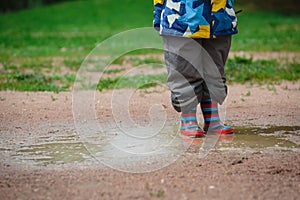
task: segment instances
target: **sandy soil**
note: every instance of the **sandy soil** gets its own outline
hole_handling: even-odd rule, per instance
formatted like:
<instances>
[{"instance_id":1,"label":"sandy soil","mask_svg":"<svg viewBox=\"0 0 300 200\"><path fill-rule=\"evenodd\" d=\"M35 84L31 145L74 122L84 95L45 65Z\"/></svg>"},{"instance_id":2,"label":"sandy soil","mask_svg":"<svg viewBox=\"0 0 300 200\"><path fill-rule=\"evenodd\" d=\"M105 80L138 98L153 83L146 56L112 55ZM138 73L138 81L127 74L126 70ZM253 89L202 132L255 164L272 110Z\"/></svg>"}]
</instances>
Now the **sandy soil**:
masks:
<instances>
[{"instance_id":1,"label":"sandy soil","mask_svg":"<svg viewBox=\"0 0 300 200\"><path fill-rule=\"evenodd\" d=\"M72 93L68 92L57 93L43 92L24 92L2 91L0 95L0 157L0 199L298 199L300 194L300 160L299 151L282 151L266 149L260 149L252 151L233 149L222 150L216 147L205 158L199 158L197 152L191 147L173 163L161 169L151 172L138 174L122 172L104 166L100 163L94 162L87 164L83 163L55 164L43 166L24 160L16 159L17 149L30 142L28 138L34 138L45 135L73 134L76 130L73 124L72 103ZM300 83L283 82L279 85L271 86L229 85L229 94L226 104L226 122L235 126L251 127L256 126L262 127L277 126L300 127ZM169 123L178 124L178 113L174 112L169 101L169 91L165 88L156 88L151 90L134 92L129 102L129 112L137 123L145 123L149 122L148 112L152 105L157 104L163 105ZM111 108L113 91L106 91L96 94L95 103L96 112L98 121L105 123L111 122L114 118Z\"/></svg>"}]
</instances>

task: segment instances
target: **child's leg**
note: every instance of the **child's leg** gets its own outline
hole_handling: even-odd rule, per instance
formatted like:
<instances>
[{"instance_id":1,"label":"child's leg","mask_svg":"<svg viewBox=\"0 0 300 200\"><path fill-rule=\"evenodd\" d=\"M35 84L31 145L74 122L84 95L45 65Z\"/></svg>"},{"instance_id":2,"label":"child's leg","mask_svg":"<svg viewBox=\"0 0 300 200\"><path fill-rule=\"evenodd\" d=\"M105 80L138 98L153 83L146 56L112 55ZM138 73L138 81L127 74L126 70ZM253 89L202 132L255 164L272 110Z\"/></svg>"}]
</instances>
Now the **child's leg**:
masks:
<instances>
[{"instance_id":1,"label":"child's leg","mask_svg":"<svg viewBox=\"0 0 300 200\"><path fill-rule=\"evenodd\" d=\"M203 113L204 121L204 131L213 130L211 131L217 132L221 134L226 134L233 133L234 129L230 126L227 126L222 123L219 116L218 109L218 105L217 101L211 98L210 93L216 91L210 91L210 88L207 88L204 92L202 98L200 102L201 109ZM226 79L226 75L224 70L224 66L226 62L228 55L231 43L231 36L223 36L215 39L207 40L203 41L202 46L208 53L211 57L218 68L221 77L224 83L226 90L226 94L227 92ZM218 102L221 103L223 102Z\"/></svg>"},{"instance_id":2,"label":"child's leg","mask_svg":"<svg viewBox=\"0 0 300 200\"><path fill-rule=\"evenodd\" d=\"M196 108L198 105L202 95L202 89L204 81L198 70L189 62L190 58L185 57L184 54L193 58L190 59L199 59L201 51L201 47L198 43L193 40L189 38L184 38L167 36L163 36L164 41L165 55L165 60L167 68L168 74L168 78L167 83L171 91L171 101L174 108L177 112L181 112L181 118L180 116L181 123L180 132L184 135L194 137L200 137L204 135L204 131L199 128L196 116Z\"/></svg>"},{"instance_id":3,"label":"child's leg","mask_svg":"<svg viewBox=\"0 0 300 200\"><path fill-rule=\"evenodd\" d=\"M194 60L199 58L201 53L201 49L197 42L189 38L168 36L163 36L164 46L165 51L164 54L165 58L165 62L167 69L168 75L167 84L171 91L171 101L174 108L177 112L189 112L193 108L197 106L202 95L202 86L204 81L202 77L196 68L190 62L189 58L184 57L183 54L195 57ZM196 56L192 55L195 54Z\"/></svg>"},{"instance_id":4,"label":"child's leg","mask_svg":"<svg viewBox=\"0 0 300 200\"><path fill-rule=\"evenodd\" d=\"M216 38L212 39L207 39L200 41L202 42L201 44L203 48L208 54L213 61L218 70L213 72L219 73L217 75L211 74L206 74L213 77L214 78L216 76L221 78L224 84L223 86L225 90L226 95L227 95L226 76L226 74L224 68L225 64L227 60L231 45L231 37L230 35L228 36L220 36ZM208 83L204 83L206 89L204 89L205 94L204 92L203 96L208 95L214 92L219 92L217 91L210 91L214 89L215 88L211 87L212 83L211 82L209 86ZM211 66L204 66L209 72L209 69L207 69ZM218 101L218 103L222 104L222 102L217 99L214 99Z\"/></svg>"},{"instance_id":5,"label":"child's leg","mask_svg":"<svg viewBox=\"0 0 300 200\"><path fill-rule=\"evenodd\" d=\"M232 127L230 126L225 125L221 122L218 111L218 105L217 101L214 100L208 96L203 96L203 97L200 104L204 119L204 132L211 131L222 134L230 134L234 131Z\"/></svg>"},{"instance_id":6,"label":"child's leg","mask_svg":"<svg viewBox=\"0 0 300 200\"><path fill-rule=\"evenodd\" d=\"M198 124L196 115L197 107L193 108L188 112L182 112L181 117L181 125L180 130L181 134L185 135L186 136L196 137L200 137L204 136L204 131L202 130L201 129Z\"/></svg>"}]
</instances>

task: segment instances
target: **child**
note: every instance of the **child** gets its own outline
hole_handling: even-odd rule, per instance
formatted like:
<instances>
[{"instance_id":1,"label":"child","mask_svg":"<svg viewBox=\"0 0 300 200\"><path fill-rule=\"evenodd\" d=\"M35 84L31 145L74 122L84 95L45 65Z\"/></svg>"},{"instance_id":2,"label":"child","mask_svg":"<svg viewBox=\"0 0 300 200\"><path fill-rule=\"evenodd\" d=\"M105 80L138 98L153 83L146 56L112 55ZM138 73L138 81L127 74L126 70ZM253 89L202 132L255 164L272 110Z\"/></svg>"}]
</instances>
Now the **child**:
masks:
<instances>
[{"instance_id":1,"label":"child","mask_svg":"<svg viewBox=\"0 0 300 200\"><path fill-rule=\"evenodd\" d=\"M159 31L163 38L165 53L165 60L168 72L168 85L171 91L171 98L172 104L175 110L181 113L181 125L180 130L183 135L194 137L199 137L204 136L207 131L211 131L222 134L229 134L233 133L233 128L222 123L219 117L218 110L218 103L222 104L226 97L227 93L226 78L224 70L224 66L228 55L231 43L231 35L237 33L237 21L233 7L233 0L154 0L154 28ZM199 126L196 117L197 105L200 104L204 120L204 126L202 130ZM215 67L218 73L213 72Z\"/></svg>"}]
</instances>

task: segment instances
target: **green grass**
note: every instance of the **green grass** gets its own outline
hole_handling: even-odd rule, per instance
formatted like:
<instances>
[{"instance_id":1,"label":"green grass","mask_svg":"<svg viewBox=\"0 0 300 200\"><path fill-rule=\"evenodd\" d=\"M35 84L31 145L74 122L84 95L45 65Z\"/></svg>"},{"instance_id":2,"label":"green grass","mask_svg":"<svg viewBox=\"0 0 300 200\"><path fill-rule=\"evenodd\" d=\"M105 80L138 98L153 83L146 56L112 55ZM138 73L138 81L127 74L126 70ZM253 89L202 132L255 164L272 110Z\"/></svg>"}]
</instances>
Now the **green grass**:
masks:
<instances>
[{"instance_id":1,"label":"green grass","mask_svg":"<svg viewBox=\"0 0 300 200\"><path fill-rule=\"evenodd\" d=\"M233 51L300 51L300 15L285 15L280 13L259 11L244 10L244 12L238 14L238 25L239 33L233 37L232 48Z\"/></svg>"},{"instance_id":2,"label":"green grass","mask_svg":"<svg viewBox=\"0 0 300 200\"><path fill-rule=\"evenodd\" d=\"M160 60L156 58L149 57L143 58L142 59L137 57L131 57L130 60L133 64L133 66L138 66L146 64L148 65L152 65L153 67L157 67L159 65L164 65L164 63Z\"/></svg>"},{"instance_id":3,"label":"green grass","mask_svg":"<svg viewBox=\"0 0 300 200\"><path fill-rule=\"evenodd\" d=\"M280 62L276 60L253 60L252 58L234 57L233 59L229 59L225 67L227 73L228 83L245 83L247 82L263 84L272 84L277 83L283 80L295 81L300 79L300 64L296 62ZM0 70L0 90L7 90L5 89L24 91L52 91L56 92L69 90L75 80L76 71L75 71L61 75L56 73L44 73L43 70L37 70L29 73L27 69L20 70L16 65L5 65L3 69ZM164 74L152 75L146 75L122 76L122 75L111 77L102 77L97 85L97 90L118 89L125 88L144 89L155 86L159 84L165 84L166 82L167 75L163 73ZM126 68L122 68L118 69L112 69L103 72L106 74L110 74L119 73L126 70Z\"/></svg>"},{"instance_id":4,"label":"green grass","mask_svg":"<svg viewBox=\"0 0 300 200\"><path fill-rule=\"evenodd\" d=\"M119 73L126 70L125 68L122 68L118 69L113 69L104 71L105 74L112 74Z\"/></svg>"},{"instance_id":5,"label":"green grass","mask_svg":"<svg viewBox=\"0 0 300 200\"><path fill-rule=\"evenodd\" d=\"M294 62L280 62L276 60L255 60L254 62L252 58L236 57L232 58L234 59L228 59L225 68L227 75L228 81L232 83L243 83L247 82L258 83L271 83L278 82L281 80L285 80L294 81L300 79L300 63Z\"/></svg>"},{"instance_id":6,"label":"green grass","mask_svg":"<svg viewBox=\"0 0 300 200\"><path fill-rule=\"evenodd\" d=\"M165 74L161 74L157 75L145 75L125 76L120 76L113 78L102 78L99 82L97 86L97 89L101 91L107 89L115 89L128 88L141 89L145 89L156 86L156 85L161 84L165 84L166 82L167 75Z\"/></svg>"},{"instance_id":7,"label":"green grass","mask_svg":"<svg viewBox=\"0 0 300 200\"><path fill-rule=\"evenodd\" d=\"M67 57L64 61L64 65L72 70L78 70L80 67L83 61L82 59L67 59Z\"/></svg>"},{"instance_id":8,"label":"green grass","mask_svg":"<svg viewBox=\"0 0 300 200\"><path fill-rule=\"evenodd\" d=\"M149 193L150 197L153 197L160 198L164 197L165 193L164 190L160 189L155 193L151 192Z\"/></svg>"},{"instance_id":9,"label":"green grass","mask_svg":"<svg viewBox=\"0 0 300 200\"><path fill-rule=\"evenodd\" d=\"M12 13L0 14L0 62L11 58L23 56L29 57L44 56L71 56L84 58L98 43L112 35L125 30L139 27L152 26L152 16L153 10L152 1L144 1L130 0L124 0L121 4L117 1L107 0L89 0L85 1L80 1L66 2L44 7L39 7ZM300 33L300 15L286 15L270 12L255 12L246 10L238 15L239 23L239 35L235 36L232 48L233 51L245 50L248 51L299 51Z\"/></svg>"},{"instance_id":10,"label":"green grass","mask_svg":"<svg viewBox=\"0 0 300 200\"><path fill-rule=\"evenodd\" d=\"M56 55L65 56L69 55L74 56L86 56L99 42L112 35L125 30L138 27L151 26L153 9L152 6L152 1L143 1L129 0L125 0L120 3L119 1L101 0L90 0L86 1L80 1L66 2L44 7L39 7L12 13L0 14L0 53L1 57L30 56L47 56Z\"/></svg>"},{"instance_id":11,"label":"green grass","mask_svg":"<svg viewBox=\"0 0 300 200\"><path fill-rule=\"evenodd\" d=\"M69 90L75 79L76 72L84 59L96 45L112 35L129 29L152 26L153 5L151 1L125 0L121 2L110 0L88 0L84 1L71 1L43 7L37 7L12 13L0 13L0 90L41 91L60 91ZM233 37L231 51L300 51L300 15L286 15L269 11L254 11L243 7L244 11L238 15L239 25L239 34ZM255 61L242 58L229 59L226 66L229 82L269 82L283 80L299 80L299 62L280 63L275 60L261 60ZM103 79L98 85L99 90L124 87L143 88L150 87L165 81L165 75L143 75L132 77L119 77ZM132 57L128 62L134 66L153 64L153 68L160 65L160 61L151 57L144 58ZM129 55L142 54L151 52L162 53L158 50L151 49L132 51ZM124 58L120 56L113 64L123 65ZM124 69L107 71L106 74L121 73ZM121 80L122 85L118 84Z\"/></svg>"},{"instance_id":12,"label":"green grass","mask_svg":"<svg viewBox=\"0 0 300 200\"><path fill-rule=\"evenodd\" d=\"M62 75L54 74L47 76L43 74L39 73L28 73L14 72L10 72L12 73L1 74L0 77L0 90L5 90L10 89L8 90L29 91L52 91L57 92L69 90L70 87L73 83L75 79L75 75Z\"/></svg>"}]
</instances>

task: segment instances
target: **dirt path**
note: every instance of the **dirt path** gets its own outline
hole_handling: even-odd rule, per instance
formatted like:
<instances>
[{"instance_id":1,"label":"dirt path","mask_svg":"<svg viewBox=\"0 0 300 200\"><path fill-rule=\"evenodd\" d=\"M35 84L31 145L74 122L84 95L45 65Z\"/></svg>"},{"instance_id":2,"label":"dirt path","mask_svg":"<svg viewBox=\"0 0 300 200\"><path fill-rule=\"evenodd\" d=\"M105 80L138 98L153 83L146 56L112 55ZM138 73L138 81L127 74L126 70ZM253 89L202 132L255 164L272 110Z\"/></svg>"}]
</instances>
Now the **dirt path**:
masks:
<instances>
[{"instance_id":1,"label":"dirt path","mask_svg":"<svg viewBox=\"0 0 300 200\"><path fill-rule=\"evenodd\" d=\"M221 138L207 156L199 158L199 149L208 139L202 139L184 142L194 144L189 147L171 163L164 167L147 173L128 173L115 170L106 166L102 163L86 157L88 154L77 140L76 129L73 123L72 106L72 94L67 92L58 94L46 92L15 92L7 91L0 92L0 140L0 199L297 199L300 194L300 158L299 154L300 106L300 83L283 82L281 85L267 86L233 85L229 87L229 96L226 102L226 122L235 126L237 131L234 137ZM150 107L157 104L162 105L167 118L167 124L177 124L178 114L173 111L169 102L169 91L165 88L156 88L151 90L133 93L128 103L130 116L137 123L146 124L151 121L148 115ZM113 123L117 116L112 114L111 105L120 107L125 102L111 102L113 91L108 91L101 93L97 93L95 99L95 108L98 121L105 124ZM44 152L53 153L38 159ZM59 152L61 147L59 142L63 142L63 152ZM252 131L251 127L265 128ZM121 92L130 93L129 89ZM55 157L50 160L49 155ZM65 157L71 155L70 160Z\"/></svg>"}]
</instances>

